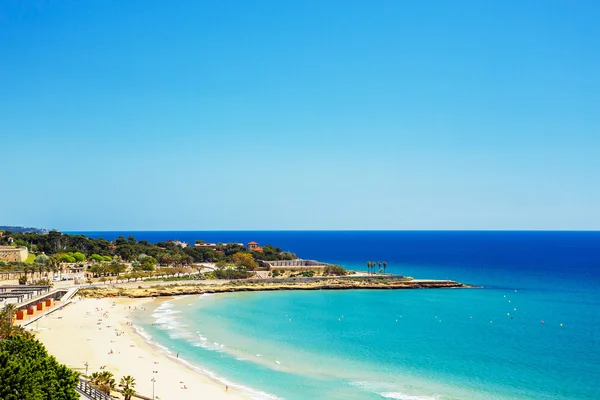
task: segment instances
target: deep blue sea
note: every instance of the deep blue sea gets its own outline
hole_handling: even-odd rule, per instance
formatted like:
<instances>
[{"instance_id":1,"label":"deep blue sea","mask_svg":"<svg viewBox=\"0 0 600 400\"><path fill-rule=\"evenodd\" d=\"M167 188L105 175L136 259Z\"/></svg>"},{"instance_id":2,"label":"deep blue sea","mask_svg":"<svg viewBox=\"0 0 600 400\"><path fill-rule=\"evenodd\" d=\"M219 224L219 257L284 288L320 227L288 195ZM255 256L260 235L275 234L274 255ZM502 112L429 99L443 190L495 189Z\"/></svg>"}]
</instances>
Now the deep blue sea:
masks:
<instances>
[{"instance_id":1,"label":"deep blue sea","mask_svg":"<svg viewBox=\"0 0 600 400\"><path fill-rule=\"evenodd\" d=\"M388 271L420 278L447 278L482 286L478 289L276 292L191 296L160 303L137 321L137 325L158 344L200 370L257 398L315 399L600 399L600 232L482 232L331 231L183 232L84 232L89 236L111 239L120 235L153 241L176 239L192 242L198 238L213 242L248 242L252 240L295 252L302 258L338 263L349 268L366 270L366 261L387 261Z\"/></svg>"}]
</instances>

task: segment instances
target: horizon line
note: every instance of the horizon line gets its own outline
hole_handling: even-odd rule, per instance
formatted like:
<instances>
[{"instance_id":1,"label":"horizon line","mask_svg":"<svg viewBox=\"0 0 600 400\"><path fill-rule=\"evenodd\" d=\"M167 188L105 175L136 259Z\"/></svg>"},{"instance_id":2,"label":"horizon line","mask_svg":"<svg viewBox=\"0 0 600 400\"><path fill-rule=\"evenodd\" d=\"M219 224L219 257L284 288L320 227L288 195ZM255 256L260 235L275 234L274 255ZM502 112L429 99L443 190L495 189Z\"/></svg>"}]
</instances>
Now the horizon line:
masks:
<instances>
[{"instance_id":1,"label":"horizon line","mask_svg":"<svg viewBox=\"0 0 600 400\"><path fill-rule=\"evenodd\" d=\"M129 230L125 229L112 229L86 230L68 229L62 230L61 229L47 229L51 231L68 232L600 232L600 229L133 229Z\"/></svg>"}]
</instances>

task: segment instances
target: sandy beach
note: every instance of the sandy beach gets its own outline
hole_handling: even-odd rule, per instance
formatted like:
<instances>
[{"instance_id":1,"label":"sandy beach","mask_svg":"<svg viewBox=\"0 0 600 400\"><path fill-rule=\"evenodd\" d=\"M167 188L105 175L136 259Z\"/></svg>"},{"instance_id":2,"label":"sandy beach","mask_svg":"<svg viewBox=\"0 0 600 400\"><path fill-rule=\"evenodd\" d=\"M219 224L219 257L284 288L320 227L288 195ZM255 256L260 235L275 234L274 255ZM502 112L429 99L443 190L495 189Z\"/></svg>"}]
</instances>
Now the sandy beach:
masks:
<instances>
[{"instance_id":1,"label":"sandy beach","mask_svg":"<svg viewBox=\"0 0 600 400\"><path fill-rule=\"evenodd\" d=\"M49 352L56 357L58 361L77 371L85 373L85 363L88 362L88 374L104 369L114 373L117 386L122 376L131 375L136 379L136 392L151 398L153 394L152 378L155 378L154 391L155 398L161 400L196 400L201 397L218 400L225 399L242 399L246 398L230 388L226 391L226 387L195 371L146 342L134 329L131 323L130 314L140 311L152 299L105 299L79 299L63 309L48 315L29 327L39 330L36 335L44 344Z\"/></svg>"}]
</instances>

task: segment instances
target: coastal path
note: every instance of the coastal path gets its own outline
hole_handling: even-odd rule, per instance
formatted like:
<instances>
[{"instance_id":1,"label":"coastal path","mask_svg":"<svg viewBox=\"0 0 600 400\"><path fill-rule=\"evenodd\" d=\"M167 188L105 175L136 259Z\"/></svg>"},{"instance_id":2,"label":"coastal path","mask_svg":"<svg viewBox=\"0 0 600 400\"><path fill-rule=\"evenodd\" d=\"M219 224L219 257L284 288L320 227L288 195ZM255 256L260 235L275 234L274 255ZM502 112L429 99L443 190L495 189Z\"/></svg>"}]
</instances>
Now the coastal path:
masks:
<instances>
[{"instance_id":1,"label":"coastal path","mask_svg":"<svg viewBox=\"0 0 600 400\"><path fill-rule=\"evenodd\" d=\"M115 398L111 396L107 395L103 392L90 385L88 381L81 377L77 386L76 391L82 396L79 398L86 400L86 399L97 400L115 400Z\"/></svg>"}]
</instances>

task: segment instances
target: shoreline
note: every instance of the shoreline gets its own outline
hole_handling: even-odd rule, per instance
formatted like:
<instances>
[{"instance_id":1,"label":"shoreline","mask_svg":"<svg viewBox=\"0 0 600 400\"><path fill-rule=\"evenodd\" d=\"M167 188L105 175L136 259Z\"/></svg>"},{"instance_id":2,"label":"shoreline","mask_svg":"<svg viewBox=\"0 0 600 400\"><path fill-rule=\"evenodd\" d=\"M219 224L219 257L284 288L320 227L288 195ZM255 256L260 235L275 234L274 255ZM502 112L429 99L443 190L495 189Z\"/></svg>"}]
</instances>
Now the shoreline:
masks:
<instances>
[{"instance_id":1,"label":"shoreline","mask_svg":"<svg viewBox=\"0 0 600 400\"><path fill-rule=\"evenodd\" d=\"M230 387L226 392L225 386L208 375L198 371L201 367L190 364L182 357L180 361L170 355L151 338L147 338L142 334L143 328L136 327L132 321L132 315L150 305L152 299L103 298L105 299L79 299L68 306L40 319L39 330L34 330L36 337L57 360L72 369L84 374L88 363L88 375L105 370L113 372L117 387L122 376L130 375L135 378L137 393L151 398L154 390L155 398L159 400L179 399L184 400L196 400L201 392L203 397L219 400L241 400L250 398ZM152 379L156 380L153 386Z\"/></svg>"},{"instance_id":2,"label":"shoreline","mask_svg":"<svg viewBox=\"0 0 600 400\"><path fill-rule=\"evenodd\" d=\"M385 290L432 288L467 288L472 286L452 281L430 280L394 280L387 278L372 279L366 278L338 279L324 279L288 282L265 282L231 281L220 284L211 283L202 285L197 282L160 282L156 285L143 287L97 287L81 288L78 296L63 307L41 317L36 324L37 329L30 328L58 361L83 374L88 363L87 375L104 370L113 372L117 387L122 376L132 375L136 382L136 392L149 398L154 395L157 400L173 399L196 400L199 393L216 400L231 399L235 400L250 399L254 390L228 381L227 377L220 377L203 368L173 354L171 349L166 348L133 321L136 312L147 312L146 307L151 307L150 313L164 303L190 295L255 291L304 290L351 290L362 289ZM65 346L64 337L69 337L69 347ZM157 379L153 389L152 379ZM115 391L116 398L123 398Z\"/></svg>"}]
</instances>

